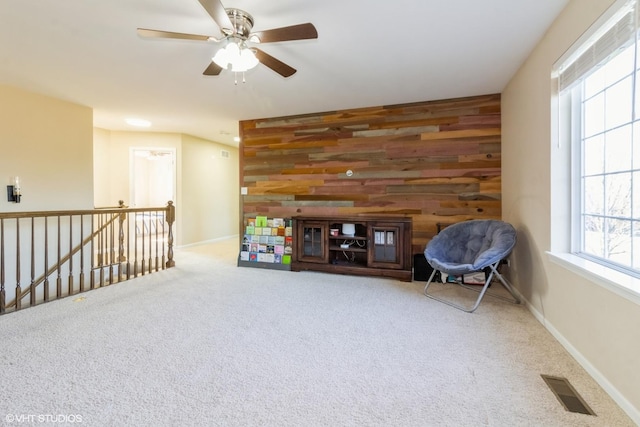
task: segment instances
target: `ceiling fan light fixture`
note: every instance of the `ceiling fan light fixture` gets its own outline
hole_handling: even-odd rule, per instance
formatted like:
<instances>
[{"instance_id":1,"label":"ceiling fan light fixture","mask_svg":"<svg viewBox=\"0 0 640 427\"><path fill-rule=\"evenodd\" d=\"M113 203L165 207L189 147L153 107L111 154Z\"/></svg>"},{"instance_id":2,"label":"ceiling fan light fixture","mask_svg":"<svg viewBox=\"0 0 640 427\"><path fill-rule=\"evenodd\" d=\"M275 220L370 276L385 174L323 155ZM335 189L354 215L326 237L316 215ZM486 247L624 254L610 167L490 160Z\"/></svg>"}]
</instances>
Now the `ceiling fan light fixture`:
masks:
<instances>
[{"instance_id":1,"label":"ceiling fan light fixture","mask_svg":"<svg viewBox=\"0 0 640 427\"><path fill-rule=\"evenodd\" d=\"M241 50L240 49L237 61L232 63L232 71L239 72L243 72L251 69L258 65L259 62L255 55L253 51L247 48L245 48Z\"/></svg>"},{"instance_id":2,"label":"ceiling fan light fixture","mask_svg":"<svg viewBox=\"0 0 640 427\"><path fill-rule=\"evenodd\" d=\"M212 59L217 65L224 69L226 69L229 63L227 51L226 47L223 47L218 50Z\"/></svg>"},{"instance_id":3,"label":"ceiling fan light fixture","mask_svg":"<svg viewBox=\"0 0 640 427\"><path fill-rule=\"evenodd\" d=\"M233 72L243 72L253 68L258 65L259 62L252 50L247 47L242 42L238 43L234 41L230 41L226 46L218 50L212 60L218 65L224 69L228 69L230 65Z\"/></svg>"}]
</instances>

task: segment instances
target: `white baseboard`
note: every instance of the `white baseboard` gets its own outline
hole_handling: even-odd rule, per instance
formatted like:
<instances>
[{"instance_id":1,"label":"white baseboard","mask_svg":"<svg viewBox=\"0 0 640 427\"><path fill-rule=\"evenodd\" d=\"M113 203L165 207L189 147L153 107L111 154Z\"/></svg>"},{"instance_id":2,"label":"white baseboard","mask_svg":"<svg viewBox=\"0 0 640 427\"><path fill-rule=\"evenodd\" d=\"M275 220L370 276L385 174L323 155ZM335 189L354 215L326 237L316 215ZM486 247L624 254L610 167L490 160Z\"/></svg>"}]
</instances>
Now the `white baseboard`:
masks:
<instances>
[{"instance_id":1,"label":"white baseboard","mask_svg":"<svg viewBox=\"0 0 640 427\"><path fill-rule=\"evenodd\" d=\"M239 234L234 234L236 235L232 235L213 239L188 244L179 246L176 246L176 249L188 248L191 247L204 245L226 240L234 238L239 240ZM240 250L240 248L239 247L238 250L238 254Z\"/></svg>"},{"instance_id":2,"label":"white baseboard","mask_svg":"<svg viewBox=\"0 0 640 427\"><path fill-rule=\"evenodd\" d=\"M599 370L594 367L587 358L582 355L551 323L526 299L520 294L522 300L526 305L529 310L534 316L554 337L590 375L621 408L637 425L640 425L640 410L636 408L625 398L623 394L618 391Z\"/></svg>"}]
</instances>

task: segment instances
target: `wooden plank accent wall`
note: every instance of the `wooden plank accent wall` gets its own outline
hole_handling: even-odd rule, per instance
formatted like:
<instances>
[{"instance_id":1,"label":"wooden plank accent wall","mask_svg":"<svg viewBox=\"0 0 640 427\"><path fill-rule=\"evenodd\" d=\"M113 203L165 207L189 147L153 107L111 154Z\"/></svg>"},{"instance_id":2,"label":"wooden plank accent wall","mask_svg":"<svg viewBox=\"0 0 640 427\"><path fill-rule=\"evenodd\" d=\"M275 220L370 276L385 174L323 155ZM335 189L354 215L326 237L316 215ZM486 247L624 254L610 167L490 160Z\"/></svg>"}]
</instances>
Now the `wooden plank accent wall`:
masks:
<instances>
[{"instance_id":1,"label":"wooden plank accent wall","mask_svg":"<svg viewBox=\"0 0 640 427\"><path fill-rule=\"evenodd\" d=\"M407 215L413 218L412 253L422 253L427 242L437 231L437 223L451 223L471 219L501 219L501 102L499 93L482 96L329 112L296 116L242 121L240 125L240 182L249 192L241 198L242 222L256 215L266 215L270 217L291 217L297 215L320 215L335 216L361 214L384 215Z\"/></svg>"}]
</instances>

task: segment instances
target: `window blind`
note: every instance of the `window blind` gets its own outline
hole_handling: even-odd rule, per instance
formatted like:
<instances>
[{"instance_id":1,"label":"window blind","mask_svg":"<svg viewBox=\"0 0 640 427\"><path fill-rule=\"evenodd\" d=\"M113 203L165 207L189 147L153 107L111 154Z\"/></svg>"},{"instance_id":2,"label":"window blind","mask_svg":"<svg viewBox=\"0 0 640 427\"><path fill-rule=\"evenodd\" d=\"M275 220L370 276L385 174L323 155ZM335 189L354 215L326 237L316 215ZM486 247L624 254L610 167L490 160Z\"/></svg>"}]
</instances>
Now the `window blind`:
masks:
<instances>
[{"instance_id":1,"label":"window blind","mask_svg":"<svg viewBox=\"0 0 640 427\"><path fill-rule=\"evenodd\" d=\"M632 0L621 5L615 4L612 8L620 8L608 19L604 25L597 23L592 26L598 29L593 35L573 49L573 53L565 60L561 64L559 68L558 82L560 91L570 88L573 84L578 82L600 64L612 57L631 44L635 42L637 31L637 22L638 14L636 1Z\"/></svg>"}]
</instances>

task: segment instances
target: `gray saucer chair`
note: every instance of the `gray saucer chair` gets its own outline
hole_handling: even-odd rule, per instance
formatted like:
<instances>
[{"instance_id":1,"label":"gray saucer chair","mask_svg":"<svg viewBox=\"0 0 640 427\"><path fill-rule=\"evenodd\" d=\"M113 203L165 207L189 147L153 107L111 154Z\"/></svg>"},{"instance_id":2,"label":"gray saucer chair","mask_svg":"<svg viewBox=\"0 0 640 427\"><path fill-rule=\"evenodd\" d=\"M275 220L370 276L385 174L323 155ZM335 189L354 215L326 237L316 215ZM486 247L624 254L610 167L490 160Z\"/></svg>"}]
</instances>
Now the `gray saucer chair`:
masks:
<instances>
[{"instance_id":1,"label":"gray saucer chair","mask_svg":"<svg viewBox=\"0 0 640 427\"><path fill-rule=\"evenodd\" d=\"M509 282L498 271L499 264L510 254L516 243L516 231L511 224L497 220L471 220L451 225L443 229L428 243L424 252L427 261L434 268L423 291L426 296L470 313L476 310L485 294L500 298L518 304L520 300ZM456 304L446 299L436 297L427 292L437 271L455 276L462 276L479 272L485 272L485 282L483 286L467 286L463 283L454 283L468 289L479 291L479 295L472 308ZM513 298L512 300L487 291L494 276L498 278L500 282L509 292Z\"/></svg>"}]
</instances>

